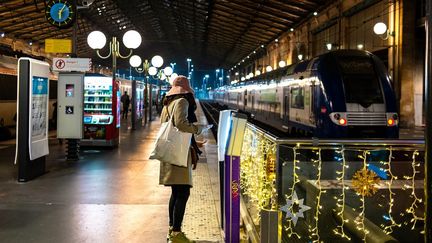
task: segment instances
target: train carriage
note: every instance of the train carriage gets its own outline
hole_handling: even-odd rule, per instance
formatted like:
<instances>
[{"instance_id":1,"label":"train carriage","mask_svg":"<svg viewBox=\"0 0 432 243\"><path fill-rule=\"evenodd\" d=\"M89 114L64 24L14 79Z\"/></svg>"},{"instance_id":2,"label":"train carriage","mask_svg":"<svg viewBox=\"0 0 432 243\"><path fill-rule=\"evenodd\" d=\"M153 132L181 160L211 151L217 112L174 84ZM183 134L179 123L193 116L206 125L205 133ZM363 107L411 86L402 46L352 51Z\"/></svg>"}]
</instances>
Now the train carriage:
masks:
<instances>
[{"instance_id":1,"label":"train carriage","mask_svg":"<svg viewBox=\"0 0 432 243\"><path fill-rule=\"evenodd\" d=\"M398 117L395 97L390 78L384 65L378 58L369 52L356 50L337 50L319 56L310 60L291 65L281 70L281 75L270 78L267 73L256 77L252 80L227 87L221 87L214 92L214 97L218 102L226 104L230 107L251 113L258 120L273 126L285 132L312 136L323 138L398 138Z\"/></svg>"}]
</instances>

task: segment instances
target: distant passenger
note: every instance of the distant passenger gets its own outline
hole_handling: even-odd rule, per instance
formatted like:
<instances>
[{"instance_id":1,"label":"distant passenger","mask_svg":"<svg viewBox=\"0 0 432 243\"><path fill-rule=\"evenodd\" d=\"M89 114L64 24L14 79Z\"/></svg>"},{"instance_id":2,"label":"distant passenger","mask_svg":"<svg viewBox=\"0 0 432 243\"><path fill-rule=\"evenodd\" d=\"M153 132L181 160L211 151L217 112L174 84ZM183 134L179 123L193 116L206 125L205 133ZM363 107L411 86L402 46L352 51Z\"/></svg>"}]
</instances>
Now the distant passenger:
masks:
<instances>
[{"instance_id":1,"label":"distant passenger","mask_svg":"<svg viewBox=\"0 0 432 243\"><path fill-rule=\"evenodd\" d=\"M127 93L127 91L124 91L124 93L121 97L121 101L123 105L123 109L122 118L127 119L129 106L130 104L130 99Z\"/></svg>"},{"instance_id":2,"label":"distant passenger","mask_svg":"<svg viewBox=\"0 0 432 243\"><path fill-rule=\"evenodd\" d=\"M192 186L192 169L195 169L199 151L195 140L192 136L190 154L187 167L176 166L166 162L161 162L160 167L160 178L159 183L166 186L171 186L172 192L169 203L169 232L168 237L170 242L174 243L185 242L191 242L181 230L182 223L186 208L186 204L190 194L190 189ZM174 79L172 87L166 95L164 99L164 106L161 113L161 122L165 122L169 120L169 116L173 116L173 123L180 131L195 134L200 134L204 129L202 125L193 125L197 120L195 113L196 106L194 96L194 92L190 86L189 81L185 76L179 76ZM175 103L177 103L175 111L173 111ZM198 144L202 147L202 142Z\"/></svg>"}]
</instances>

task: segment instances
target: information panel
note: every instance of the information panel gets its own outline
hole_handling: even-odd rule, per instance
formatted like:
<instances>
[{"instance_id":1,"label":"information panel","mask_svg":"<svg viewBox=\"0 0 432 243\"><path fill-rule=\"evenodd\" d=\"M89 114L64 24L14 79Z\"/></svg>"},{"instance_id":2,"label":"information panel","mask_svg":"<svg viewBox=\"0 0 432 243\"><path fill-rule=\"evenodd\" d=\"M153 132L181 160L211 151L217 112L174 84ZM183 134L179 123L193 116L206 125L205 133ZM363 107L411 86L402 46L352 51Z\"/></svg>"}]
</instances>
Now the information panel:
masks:
<instances>
[{"instance_id":1,"label":"information panel","mask_svg":"<svg viewBox=\"0 0 432 243\"><path fill-rule=\"evenodd\" d=\"M48 93L48 78L44 77L32 76L32 85L31 108L31 138L32 142L38 140L43 139L47 136L46 131L47 133L47 127L48 119L47 121Z\"/></svg>"}]
</instances>

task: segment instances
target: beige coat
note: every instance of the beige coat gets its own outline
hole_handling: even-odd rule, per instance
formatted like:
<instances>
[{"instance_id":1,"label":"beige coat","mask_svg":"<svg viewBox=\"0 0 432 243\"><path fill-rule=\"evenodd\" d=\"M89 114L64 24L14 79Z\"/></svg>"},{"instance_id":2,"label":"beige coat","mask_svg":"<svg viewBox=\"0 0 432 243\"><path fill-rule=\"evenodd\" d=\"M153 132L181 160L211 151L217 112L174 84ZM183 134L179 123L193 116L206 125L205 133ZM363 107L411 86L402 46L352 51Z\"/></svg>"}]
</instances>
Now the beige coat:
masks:
<instances>
[{"instance_id":1,"label":"beige coat","mask_svg":"<svg viewBox=\"0 0 432 243\"><path fill-rule=\"evenodd\" d=\"M173 115L173 120L174 124L180 131L187 132L195 134L200 134L202 130L202 127L193 124L189 122L187 118L188 110L189 105L187 99L181 98L170 103L168 107L164 106L161 115L161 122L165 122L169 120L168 110L170 115ZM168 163L164 162L160 162L160 169L159 184L166 185L192 185L192 172L191 157L189 153L188 163L188 167L183 167L172 165ZM178 102L176 109L173 114L174 105Z\"/></svg>"}]
</instances>

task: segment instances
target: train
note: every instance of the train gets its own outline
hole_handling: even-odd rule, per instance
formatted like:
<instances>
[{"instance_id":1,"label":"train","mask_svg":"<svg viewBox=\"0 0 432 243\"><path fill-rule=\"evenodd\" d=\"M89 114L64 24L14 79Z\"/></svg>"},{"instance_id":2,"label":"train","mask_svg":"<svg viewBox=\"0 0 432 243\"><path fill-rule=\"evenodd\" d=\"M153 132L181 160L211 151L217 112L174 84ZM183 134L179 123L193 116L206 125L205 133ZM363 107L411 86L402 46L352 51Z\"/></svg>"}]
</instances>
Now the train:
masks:
<instances>
[{"instance_id":1,"label":"train","mask_svg":"<svg viewBox=\"0 0 432 243\"><path fill-rule=\"evenodd\" d=\"M395 95L391 79L383 62L376 56L369 52L360 50L335 50L301 62L287 66L283 68L257 76L245 82L241 82L228 86L223 86L214 90L212 94L214 100L219 103L250 114L254 119L267 124L289 135L322 138L399 138L399 120Z\"/></svg>"}]
</instances>

